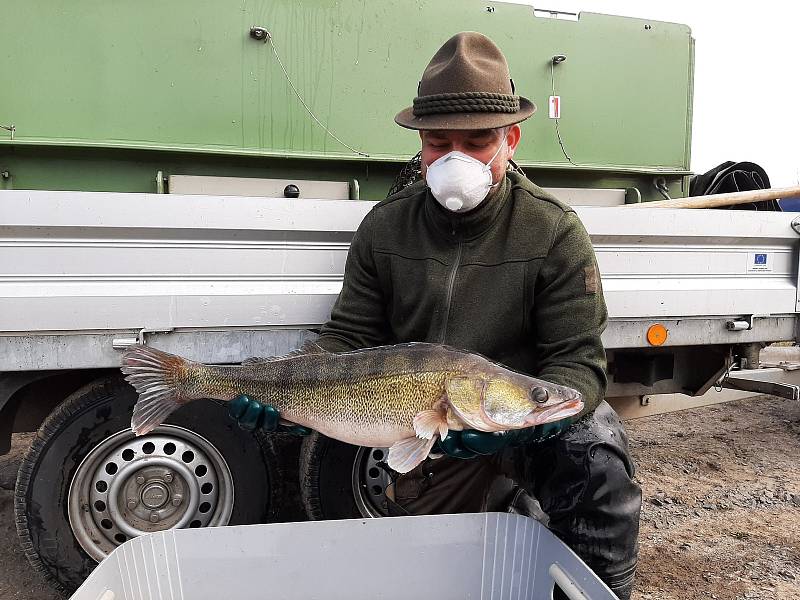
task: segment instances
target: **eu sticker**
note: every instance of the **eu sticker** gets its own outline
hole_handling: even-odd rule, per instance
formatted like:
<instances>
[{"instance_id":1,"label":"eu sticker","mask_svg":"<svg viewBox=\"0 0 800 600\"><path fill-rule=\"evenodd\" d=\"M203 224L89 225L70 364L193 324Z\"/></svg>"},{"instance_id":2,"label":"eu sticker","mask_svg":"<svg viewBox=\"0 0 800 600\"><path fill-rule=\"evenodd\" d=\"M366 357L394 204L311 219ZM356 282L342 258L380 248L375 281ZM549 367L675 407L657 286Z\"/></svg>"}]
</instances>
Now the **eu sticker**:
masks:
<instances>
[{"instance_id":1,"label":"eu sticker","mask_svg":"<svg viewBox=\"0 0 800 600\"><path fill-rule=\"evenodd\" d=\"M761 252L755 252L753 253L749 253L748 258L748 266L747 270L750 272L761 271L773 271L771 257L772 259L771 253Z\"/></svg>"}]
</instances>

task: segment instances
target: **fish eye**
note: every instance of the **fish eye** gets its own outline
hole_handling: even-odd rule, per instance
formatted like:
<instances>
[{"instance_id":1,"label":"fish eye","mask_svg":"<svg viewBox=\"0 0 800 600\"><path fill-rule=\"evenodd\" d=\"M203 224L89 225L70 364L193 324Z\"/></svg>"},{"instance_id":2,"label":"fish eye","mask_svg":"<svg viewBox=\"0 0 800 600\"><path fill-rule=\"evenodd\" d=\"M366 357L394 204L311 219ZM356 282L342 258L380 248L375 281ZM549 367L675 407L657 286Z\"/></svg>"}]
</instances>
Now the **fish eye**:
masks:
<instances>
[{"instance_id":1,"label":"fish eye","mask_svg":"<svg viewBox=\"0 0 800 600\"><path fill-rule=\"evenodd\" d=\"M549 394L546 388L540 387L535 387L531 389L530 394L531 399L538 404L543 404L547 402L549 398Z\"/></svg>"}]
</instances>

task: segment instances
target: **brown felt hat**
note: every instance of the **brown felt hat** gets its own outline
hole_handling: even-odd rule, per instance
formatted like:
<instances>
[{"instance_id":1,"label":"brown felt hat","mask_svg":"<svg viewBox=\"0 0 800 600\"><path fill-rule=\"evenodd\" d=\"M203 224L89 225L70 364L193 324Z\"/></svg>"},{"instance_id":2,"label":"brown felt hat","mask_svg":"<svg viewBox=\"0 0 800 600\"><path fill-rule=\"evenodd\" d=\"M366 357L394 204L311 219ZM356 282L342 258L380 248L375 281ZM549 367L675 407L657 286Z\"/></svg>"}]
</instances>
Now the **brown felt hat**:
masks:
<instances>
[{"instance_id":1,"label":"brown felt hat","mask_svg":"<svg viewBox=\"0 0 800 600\"><path fill-rule=\"evenodd\" d=\"M514 95L514 85L510 75L507 61L498 46L487 37L477 32L461 32L452 37L436 52L424 72L418 87L418 96L414 99L413 104L396 115L395 122L404 127L417 130L444 129L455 130L500 128L520 122L531 116L536 110L535 104L526 98Z\"/></svg>"}]
</instances>

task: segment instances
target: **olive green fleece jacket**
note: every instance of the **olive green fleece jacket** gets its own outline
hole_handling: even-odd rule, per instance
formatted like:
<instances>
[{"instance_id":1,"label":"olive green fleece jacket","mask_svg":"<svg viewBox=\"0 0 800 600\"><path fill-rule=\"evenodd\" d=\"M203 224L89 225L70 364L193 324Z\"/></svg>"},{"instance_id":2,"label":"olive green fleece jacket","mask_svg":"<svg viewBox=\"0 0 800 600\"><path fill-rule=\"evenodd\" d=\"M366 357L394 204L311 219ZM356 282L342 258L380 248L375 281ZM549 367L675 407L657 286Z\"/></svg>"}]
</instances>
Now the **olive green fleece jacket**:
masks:
<instances>
[{"instance_id":1,"label":"olive green fleece jacket","mask_svg":"<svg viewBox=\"0 0 800 600\"><path fill-rule=\"evenodd\" d=\"M513 369L581 391L586 405L583 414L594 409L604 396L606 385L606 357L600 338L608 319L590 238L575 212L521 175L509 172L494 195L466 214L458 214L441 207L421 181L377 204L366 216L354 236L347 259L343 287L326 324L321 328L319 344L333 352L413 341L442 343L481 354Z\"/></svg>"}]
</instances>

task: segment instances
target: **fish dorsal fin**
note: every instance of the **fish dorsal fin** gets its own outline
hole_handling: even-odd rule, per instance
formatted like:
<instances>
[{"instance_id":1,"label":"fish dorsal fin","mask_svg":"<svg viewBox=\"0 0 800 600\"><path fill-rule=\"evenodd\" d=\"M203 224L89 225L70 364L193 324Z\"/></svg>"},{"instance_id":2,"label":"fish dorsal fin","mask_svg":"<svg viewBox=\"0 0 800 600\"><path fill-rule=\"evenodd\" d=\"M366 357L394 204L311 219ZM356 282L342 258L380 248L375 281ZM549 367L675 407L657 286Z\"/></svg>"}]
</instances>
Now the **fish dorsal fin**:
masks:
<instances>
[{"instance_id":1,"label":"fish dorsal fin","mask_svg":"<svg viewBox=\"0 0 800 600\"><path fill-rule=\"evenodd\" d=\"M452 407L457 416L470 427L482 431L489 431L488 427L481 418L483 408L482 403L486 387L486 383L482 378L460 376L449 378L445 383L448 404Z\"/></svg>"},{"instance_id":2,"label":"fish dorsal fin","mask_svg":"<svg viewBox=\"0 0 800 600\"><path fill-rule=\"evenodd\" d=\"M315 342L308 340L300 348L292 351L284 355L271 357L253 357L245 359L241 363L242 366L252 366L257 364L274 362L294 358L302 355L325 354L330 353Z\"/></svg>"},{"instance_id":3,"label":"fish dorsal fin","mask_svg":"<svg viewBox=\"0 0 800 600\"><path fill-rule=\"evenodd\" d=\"M272 357L251 357L246 359L241 362L241 366L252 366L261 363L271 362L275 359ZM274 358L279 358L278 356Z\"/></svg>"}]
</instances>

